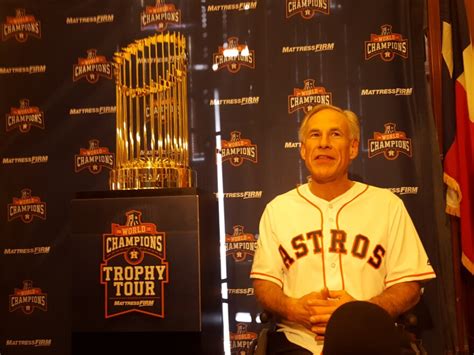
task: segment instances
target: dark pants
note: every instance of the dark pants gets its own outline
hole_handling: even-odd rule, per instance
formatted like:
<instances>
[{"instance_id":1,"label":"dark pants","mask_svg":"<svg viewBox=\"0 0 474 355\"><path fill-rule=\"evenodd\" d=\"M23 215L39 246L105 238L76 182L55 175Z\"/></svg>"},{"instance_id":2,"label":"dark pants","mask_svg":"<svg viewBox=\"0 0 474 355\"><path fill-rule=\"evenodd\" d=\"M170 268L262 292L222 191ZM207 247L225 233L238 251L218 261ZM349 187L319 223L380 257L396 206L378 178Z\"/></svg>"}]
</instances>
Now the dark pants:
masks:
<instances>
[{"instance_id":1,"label":"dark pants","mask_svg":"<svg viewBox=\"0 0 474 355\"><path fill-rule=\"evenodd\" d=\"M268 334L267 347L267 355L312 355L312 352L301 347L289 341L288 340L283 332L272 332Z\"/></svg>"}]
</instances>

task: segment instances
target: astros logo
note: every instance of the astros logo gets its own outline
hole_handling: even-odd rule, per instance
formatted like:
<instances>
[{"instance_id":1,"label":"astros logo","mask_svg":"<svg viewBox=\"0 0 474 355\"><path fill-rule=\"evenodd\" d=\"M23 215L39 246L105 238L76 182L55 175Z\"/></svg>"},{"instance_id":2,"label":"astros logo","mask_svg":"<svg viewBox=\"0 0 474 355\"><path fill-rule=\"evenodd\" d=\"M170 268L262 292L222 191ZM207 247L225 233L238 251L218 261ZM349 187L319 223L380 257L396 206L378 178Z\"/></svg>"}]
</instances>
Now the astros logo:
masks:
<instances>
[{"instance_id":1,"label":"astros logo","mask_svg":"<svg viewBox=\"0 0 474 355\"><path fill-rule=\"evenodd\" d=\"M19 101L20 107L11 107L9 114L6 114L6 130L7 132L12 130L18 128L21 133L26 133L30 131L31 126L37 127L44 130L45 124L44 117L44 113L40 111L39 107L31 106L28 99L22 99Z\"/></svg>"},{"instance_id":2,"label":"astros logo","mask_svg":"<svg viewBox=\"0 0 474 355\"><path fill-rule=\"evenodd\" d=\"M141 30L155 29L158 31L162 32L167 29L168 24L179 24L181 21L181 11L176 9L175 4L168 4L164 3L164 0L156 0L156 6L147 6L144 12L143 11L140 15Z\"/></svg>"},{"instance_id":3,"label":"astros logo","mask_svg":"<svg viewBox=\"0 0 474 355\"><path fill-rule=\"evenodd\" d=\"M28 223L32 222L33 218L36 217L45 220L46 218L46 203L41 201L39 197L31 195L31 189L27 188L21 189L21 197L19 198L13 197L12 203L7 205L8 211L8 221L11 221L17 218L21 219L23 223Z\"/></svg>"},{"instance_id":4,"label":"astros logo","mask_svg":"<svg viewBox=\"0 0 474 355\"><path fill-rule=\"evenodd\" d=\"M75 155L75 173L79 172L87 168L91 174L97 174L101 172L103 167L110 169L112 169L114 165L114 153L110 153L109 148L99 146L99 140L95 139L89 140L89 148L80 148L80 153Z\"/></svg>"},{"instance_id":5,"label":"astros logo","mask_svg":"<svg viewBox=\"0 0 474 355\"><path fill-rule=\"evenodd\" d=\"M254 235L249 233L244 233L244 227L240 225L235 225L233 228L233 235L226 235L226 255L232 255L236 262L242 262L253 256L255 252L256 248L256 239Z\"/></svg>"},{"instance_id":6,"label":"astros logo","mask_svg":"<svg viewBox=\"0 0 474 355\"><path fill-rule=\"evenodd\" d=\"M165 305L164 300L164 284L168 282L168 263L166 259L166 236L164 232L159 232L155 224L142 222L142 212L135 210L125 212L126 221L125 225L111 224L111 233L103 234L103 262L100 266L101 283L105 288L105 318L108 318L131 312L138 312L157 317L164 318Z\"/></svg>"},{"instance_id":7,"label":"astros logo","mask_svg":"<svg viewBox=\"0 0 474 355\"><path fill-rule=\"evenodd\" d=\"M245 139L241 138L241 132L237 131L232 131L230 135L231 136L230 141L222 140L222 147L221 151L222 158L222 162L229 161L232 166L237 167L243 164L244 160L247 160L253 163L257 163L257 145L253 144L249 139Z\"/></svg>"},{"instance_id":8,"label":"astros logo","mask_svg":"<svg viewBox=\"0 0 474 355\"><path fill-rule=\"evenodd\" d=\"M113 67L111 62L107 61L106 57L97 55L97 49L87 49L87 58L78 58L78 64L73 64L73 81L77 81L83 78L85 78L89 83L93 84L97 83L100 77L103 77L108 79L112 79L113 71Z\"/></svg>"},{"instance_id":9,"label":"astros logo","mask_svg":"<svg viewBox=\"0 0 474 355\"><path fill-rule=\"evenodd\" d=\"M237 333L230 332L231 350L233 354L247 354L250 349L250 346L253 340L257 338L257 333L253 332L249 332L247 324L243 323L239 323L235 326L237 327Z\"/></svg>"},{"instance_id":10,"label":"astros logo","mask_svg":"<svg viewBox=\"0 0 474 355\"><path fill-rule=\"evenodd\" d=\"M13 294L9 296L9 311L13 312L20 309L26 314L31 314L35 309L39 309L43 311L47 311L47 294L43 293L41 289L33 286L33 282L30 280L24 280L23 283L23 288L19 289L15 288Z\"/></svg>"},{"instance_id":11,"label":"astros logo","mask_svg":"<svg viewBox=\"0 0 474 355\"><path fill-rule=\"evenodd\" d=\"M236 37L229 37L227 41L223 46L219 46L218 52L213 54L213 67L214 72L223 68L227 68L231 73L237 73L243 65L244 66L255 70L255 55L254 50L249 50L248 46L243 44L239 44L239 39Z\"/></svg>"},{"instance_id":12,"label":"astros logo","mask_svg":"<svg viewBox=\"0 0 474 355\"><path fill-rule=\"evenodd\" d=\"M386 159L391 160L398 158L400 152L410 157L412 156L411 139L407 138L405 132L396 131L396 123L387 123L384 125L385 129L384 133L378 132L374 132L374 139L368 139L369 149L368 157L371 158L383 153Z\"/></svg>"},{"instance_id":13,"label":"astros logo","mask_svg":"<svg viewBox=\"0 0 474 355\"><path fill-rule=\"evenodd\" d=\"M312 18L318 12L324 14L329 15L330 11L330 0L309 0L305 1L297 0L286 0L286 19L294 15L299 13L303 19L307 20Z\"/></svg>"},{"instance_id":14,"label":"astros logo","mask_svg":"<svg viewBox=\"0 0 474 355\"><path fill-rule=\"evenodd\" d=\"M368 60L378 55L379 55L383 61L389 62L393 60L396 54L403 58L408 58L408 39L403 39L401 34L392 33L392 26L387 24L386 24L381 27L381 34L371 34L369 41L365 41L365 60Z\"/></svg>"},{"instance_id":15,"label":"astros logo","mask_svg":"<svg viewBox=\"0 0 474 355\"><path fill-rule=\"evenodd\" d=\"M27 15L25 9L16 9L15 17L7 17L6 22L1 25L2 29L2 40L5 41L14 36L18 42L22 43L27 41L29 36L32 36L37 38L41 38L41 25L40 21L37 21L33 15Z\"/></svg>"},{"instance_id":16,"label":"astros logo","mask_svg":"<svg viewBox=\"0 0 474 355\"><path fill-rule=\"evenodd\" d=\"M332 93L326 91L325 87L315 87L315 79L305 79L304 82L304 86L302 89L298 88L293 88L293 94L288 96L288 113L292 113L298 110L303 110L306 114L316 105L321 104L332 104Z\"/></svg>"}]
</instances>

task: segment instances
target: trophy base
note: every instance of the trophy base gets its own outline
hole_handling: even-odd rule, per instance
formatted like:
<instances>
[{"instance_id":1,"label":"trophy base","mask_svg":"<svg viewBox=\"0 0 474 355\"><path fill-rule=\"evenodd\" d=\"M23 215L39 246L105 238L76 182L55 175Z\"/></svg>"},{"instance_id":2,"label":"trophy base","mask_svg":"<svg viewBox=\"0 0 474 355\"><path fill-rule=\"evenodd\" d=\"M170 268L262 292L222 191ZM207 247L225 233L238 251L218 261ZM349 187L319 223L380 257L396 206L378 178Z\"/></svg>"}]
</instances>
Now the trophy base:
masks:
<instances>
[{"instance_id":1,"label":"trophy base","mask_svg":"<svg viewBox=\"0 0 474 355\"><path fill-rule=\"evenodd\" d=\"M110 172L109 185L111 190L130 190L147 189L170 188L184 188L195 187L196 178L194 172L188 168L172 168L156 167L136 168L121 168L115 169Z\"/></svg>"}]
</instances>

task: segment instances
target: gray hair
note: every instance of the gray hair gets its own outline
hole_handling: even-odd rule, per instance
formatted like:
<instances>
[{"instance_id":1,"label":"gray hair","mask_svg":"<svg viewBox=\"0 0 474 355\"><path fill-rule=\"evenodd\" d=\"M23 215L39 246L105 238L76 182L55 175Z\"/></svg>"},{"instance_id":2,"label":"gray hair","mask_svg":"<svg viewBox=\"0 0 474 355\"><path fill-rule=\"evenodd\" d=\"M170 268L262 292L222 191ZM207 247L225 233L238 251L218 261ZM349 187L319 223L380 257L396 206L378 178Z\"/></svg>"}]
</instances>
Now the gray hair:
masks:
<instances>
[{"instance_id":1,"label":"gray hair","mask_svg":"<svg viewBox=\"0 0 474 355\"><path fill-rule=\"evenodd\" d=\"M298 132L298 136L301 143L303 143L307 128L308 123L310 118L319 112L325 109L330 109L338 112L342 114L346 117L349 127L351 138L360 141L360 125L358 116L353 112L348 110L344 110L336 106L331 105L327 104L319 104L312 108L305 116L301 124Z\"/></svg>"}]
</instances>

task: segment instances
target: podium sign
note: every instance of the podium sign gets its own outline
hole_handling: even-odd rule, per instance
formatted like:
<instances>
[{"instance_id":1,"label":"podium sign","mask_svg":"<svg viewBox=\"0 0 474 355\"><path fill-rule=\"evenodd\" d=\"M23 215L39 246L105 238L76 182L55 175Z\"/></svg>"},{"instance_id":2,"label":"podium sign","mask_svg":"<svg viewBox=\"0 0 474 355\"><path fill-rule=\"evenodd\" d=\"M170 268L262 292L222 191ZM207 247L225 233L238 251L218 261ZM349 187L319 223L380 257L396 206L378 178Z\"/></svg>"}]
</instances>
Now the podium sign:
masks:
<instances>
[{"instance_id":1,"label":"podium sign","mask_svg":"<svg viewBox=\"0 0 474 355\"><path fill-rule=\"evenodd\" d=\"M73 222L71 240L72 270L72 330L78 332L93 332L110 331L133 332L159 331L176 332L201 331L201 273L199 246L199 195L155 196L74 199L72 203Z\"/></svg>"}]
</instances>

